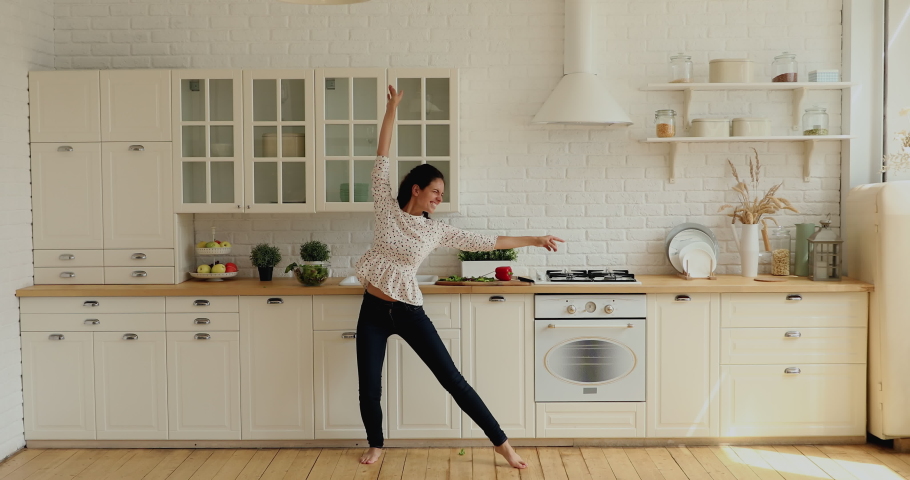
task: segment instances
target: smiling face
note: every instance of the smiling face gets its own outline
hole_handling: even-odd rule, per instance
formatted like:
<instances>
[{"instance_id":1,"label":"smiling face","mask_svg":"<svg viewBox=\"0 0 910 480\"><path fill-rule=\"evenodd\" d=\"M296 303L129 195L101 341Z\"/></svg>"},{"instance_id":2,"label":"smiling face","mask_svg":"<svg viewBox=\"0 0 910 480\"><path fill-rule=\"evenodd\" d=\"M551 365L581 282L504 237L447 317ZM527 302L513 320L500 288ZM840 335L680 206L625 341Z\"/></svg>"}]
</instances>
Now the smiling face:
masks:
<instances>
[{"instance_id":1,"label":"smiling face","mask_svg":"<svg viewBox=\"0 0 910 480\"><path fill-rule=\"evenodd\" d=\"M412 185L412 199L418 207L429 214L433 213L435 209L443 200L445 185L444 181L440 178L436 178L429 183L426 188L422 189L417 185Z\"/></svg>"}]
</instances>

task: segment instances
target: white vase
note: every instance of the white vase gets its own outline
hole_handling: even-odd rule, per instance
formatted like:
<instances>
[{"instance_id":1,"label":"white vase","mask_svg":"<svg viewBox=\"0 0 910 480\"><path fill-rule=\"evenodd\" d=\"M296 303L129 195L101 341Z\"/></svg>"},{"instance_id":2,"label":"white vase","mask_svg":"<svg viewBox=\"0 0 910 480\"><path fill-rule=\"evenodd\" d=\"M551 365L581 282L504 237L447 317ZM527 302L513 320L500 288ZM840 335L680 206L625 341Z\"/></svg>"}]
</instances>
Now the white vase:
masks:
<instances>
[{"instance_id":1,"label":"white vase","mask_svg":"<svg viewBox=\"0 0 910 480\"><path fill-rule=\"evenodd\" d=\"M741 259L741 275L745 277L753 278L757 276L758 272L759 254L759 242L758 238L759 228L759 224L742 224L737 232L736 226L732 226L735 238Z\"/></svg>"},{"instance_id":2,"label":"white vase","mask_svg":"<svg viewBox=\"0 0 910 480\"><path fill-rule=\"evenodd\" d=\"M472 277L485 276L493 277L496 268L502 266L507 266L514 267L514 262L508 261L463 261L461 264L461 277Z\"/></svg>"}]
</instances>

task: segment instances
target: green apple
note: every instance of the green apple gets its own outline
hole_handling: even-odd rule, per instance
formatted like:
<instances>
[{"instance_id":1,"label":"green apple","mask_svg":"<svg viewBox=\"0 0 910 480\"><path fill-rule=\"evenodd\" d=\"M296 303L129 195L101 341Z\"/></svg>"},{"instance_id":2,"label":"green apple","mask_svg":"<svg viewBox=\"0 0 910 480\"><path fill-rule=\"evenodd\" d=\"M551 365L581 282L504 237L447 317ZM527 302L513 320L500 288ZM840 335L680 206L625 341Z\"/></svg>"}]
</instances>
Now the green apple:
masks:
<instances>
[{"instance_id":1,"label":"green apple","mask_svg":"<svg viewBox=\"0 0 910 480\"><path fill-rule=\"evenodd\" d=\"M198 248L205 248L207 243L206 241L201 241L195 246Z\"/></svg>"},{"instance_id":2,"label":"green apple","mask_svg":"<svg viewBox=\"0 0 910 480\"><path fill-rule=\"evenodd\" d=\"M211 273L225 273L226 271L226 266L223 264L215 264L211 269Z\"/></svg>"},{"instance_id":3,"label":"green apple","mask_svg":"<svg viewBox=\"0 0 910 480\"><path fill-rule=\"evenodd\" d=\"M197 273L201 273L205 274L207 273L211 273L211 268L210 266L206 264L202 264L197 267Z\"/></svg>"},{"instance_id":4,"label":"green apple","mask_svg":"<svg viewBox=\"0 0 910 480\"><path fill-rule=\"evenodd\" d=\"M208 242L205 244L205 248L217 248L218 246L218 244L214 242Z\"/></svg>"},{"instance_id":5,"label":"green apple","mask_svg":"<svg viewBox=\"0 0 910 480\"><path fill-rule=\"evenodd\" d=\"M226 241L222 241L224 242L221 242L221 247L231 247L231 246L230 242Z\"/></svg>"}]
</instances>

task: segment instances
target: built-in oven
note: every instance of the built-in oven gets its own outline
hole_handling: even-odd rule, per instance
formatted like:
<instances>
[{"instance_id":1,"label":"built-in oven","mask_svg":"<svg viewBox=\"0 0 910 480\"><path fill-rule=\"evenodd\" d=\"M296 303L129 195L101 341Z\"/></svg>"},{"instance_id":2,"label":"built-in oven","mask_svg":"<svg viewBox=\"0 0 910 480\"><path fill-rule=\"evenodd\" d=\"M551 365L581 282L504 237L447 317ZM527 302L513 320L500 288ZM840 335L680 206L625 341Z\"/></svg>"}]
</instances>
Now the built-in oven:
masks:
<instances>
[{"instance_id":1,"label":"built-in oven","mask_svg":"<svg viewBox=\"0 0 910 480\"><path fill-rule=\"evenodd\" d=\"M624 402L645 401L646 294L536 294L535 302L535 402L602 402L611 401Z\"/></svg>"}]
</instances>

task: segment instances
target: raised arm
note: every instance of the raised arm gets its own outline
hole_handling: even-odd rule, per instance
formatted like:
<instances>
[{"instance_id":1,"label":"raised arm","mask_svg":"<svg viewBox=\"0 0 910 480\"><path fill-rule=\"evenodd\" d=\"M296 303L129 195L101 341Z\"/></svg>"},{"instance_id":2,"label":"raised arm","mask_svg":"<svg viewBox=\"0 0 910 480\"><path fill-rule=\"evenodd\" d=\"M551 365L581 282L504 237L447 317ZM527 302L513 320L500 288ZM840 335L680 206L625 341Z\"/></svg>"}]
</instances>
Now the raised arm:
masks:
<instances>
[{"instance_id":1,"label":"raised arm","mask_svg":"<svg viewBox=\"0 0 910 480\"><path fill-rule=\"evenodd\" d=\"M377 156L388 156L394 126L395 114L398 106L403 96L403 91L397 92L393 86L389 85L388 88L386 110L381 127L377 148Z\"/></svg>"},{"instance_id":2,"label":"raised arm","mask_svg":"<svg viewBox=\"0 0 910 480\"><path fill-rule=\"evenodd\" d=\"M495 249L504 249L517 248L527 246L534 246L546 248L549 251L557 251L557 242L564 242L564 240L551 235L545 236L498 236L495 245Z\"/></svg>"}]
</instances>

